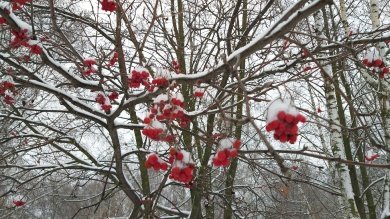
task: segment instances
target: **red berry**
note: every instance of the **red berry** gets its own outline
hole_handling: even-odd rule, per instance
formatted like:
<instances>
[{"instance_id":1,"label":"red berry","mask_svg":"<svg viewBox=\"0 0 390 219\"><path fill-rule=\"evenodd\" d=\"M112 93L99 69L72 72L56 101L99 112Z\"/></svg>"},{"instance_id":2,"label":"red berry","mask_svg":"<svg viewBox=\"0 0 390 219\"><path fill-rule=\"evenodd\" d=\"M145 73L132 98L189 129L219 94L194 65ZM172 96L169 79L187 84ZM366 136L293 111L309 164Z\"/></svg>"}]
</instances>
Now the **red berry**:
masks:
<instances>
[{"instance_id":1,"label":"red berry","mask_svg":"<svg viewBox=\"0 0 390 219\"><path fill-rule=\"evenodd\" d=\"M184 157L183 153L179 151L178 153L177 151L176 158L178 160L182 160Z\"/></svg>"},{"instance_id":2,"label":"red berry","mask_svg":"<svg viewBox=\"0 0 390 219\"><path fill-rule=\"evenodd\" d=\"M179 175L181 171L179 167L176 166L172 168L171 174L175 177L179 176Z\"/></svg>"},{"instance_id":3,"label":"red berry","mask_svg":"<svg viewBox=\"0 0 390 219\"><path fill-rule=\"evenodd\" d=\"M148 162L153 165L157 163L158 163L158 158L156 154L152 154L148 156Z\"/></svg>"},{"instance_id":4,"label":"red berry","mask_svg":"<svg viewBox=\"0 0 390 219\"><path fill-rule=\"evenodd\" d=\"M171 165L174 161L174 157L173 156L169 156L168 161Z\"/></svg>"},{"instance_id":5,"label":"red berry","mask_svg":"<svg viewBox=\"0 0 390 219\"><path fill-rule=\"evenodd\" d=\"M278 119L282 121L285 119L286 115L287 114L283 111L280 111L277 115Z\"/></svg>"},{"instance_id":6,"label":"red berry","mask_svg":"<svg viewBox=\"0 0 390 219\"><path fill-rule=\"evenodd\" d=\"M146 124L150 124L151 120L151 118L147 117L145 118L144 119L144 123Z\"/></svg>"},{"instance_id":7,"label":"red berry","mask_svg":"<svg viewBox=\"0 0 390 219\"><path fill-rule=\"evenodd\" d=\"M279 121L277 120L275 120L271 122L266 125L266 131L270 132L271 131L275 130L279 125Z\"/></svg>"},{"instance_id":8,"label":"red berry","mask_svg":"<svg viewBox=\"0 0 390 219\"><path fill-rule=\"evenodd\" d=\"M185 175L193 177L192 176L192 172L193 170L189 167L185 167L184 170Z\"/></svg>"},{"instance_id":9,"label":"red berry","mask_svg":"<svg viewBox=\"0 0 390 219\"><path fill-rule=\"evenodd\" d=\"M377 59L373 61L373 66L377 67L381 67L383 63L384 62L380 59Z\"/></svg>"},{"instance_id":10,"label":"red berry","mask_svg":"<svg viewBox=\"0 0 390 219\"><path fill-rule=\"evenodd\" d=\"M175 148L173 147L171 147L169 153L169 154L173 156L176 155L177 152Z\"/></svg>"},{"instance_id":11,"label":"red berry","mask_svg":"<svg viewBox=\"0 0 390 219\"><path fill-rule=\"evenodd\" d=\"M226 158L226 153L223 151L219 151L217 154L217 159L221 161L225 160L227 157Z\"/></svg>"},{"instance_id":12,"label":"red berry","mask_svg":"<svg viewBox=\"0 0 390 219\"><path fill-rule=\"evenodd\" d=\"M291 123L294 121L294 116L290 114L286 114L285 119L286 122Z\"/></svg>"},{"instance_id":13,"label":"red berry","mask_svg":"<svg viewBox=\"0 0 390 219\"><path fill-rule=\"evenodd\" d=\"M168 168L168 164L164 162L163 164L162 162L160 166L161 170L166 171Z\"/></svg>"},{"instance_id":14,"label":"red berry","mask_svg":"<svg viewBox=\"0 0 390 219\"><path fill-rule=\"evenodd\" d=\"M297 117L297 118L300 122L305 123L306 121L305 115L304 117L302 114L298 114Z\"/></svg>"},{"instance_id":15,"label":"red berry","mask_svg":"<svg viewBox=\"0 0 390 219\"><path fill-rule=\"evenodd\" d=\"M287 135L283 134L282 134L279 139L282 143L288 142L287 141Z\"/></svg>"}]
</instances>

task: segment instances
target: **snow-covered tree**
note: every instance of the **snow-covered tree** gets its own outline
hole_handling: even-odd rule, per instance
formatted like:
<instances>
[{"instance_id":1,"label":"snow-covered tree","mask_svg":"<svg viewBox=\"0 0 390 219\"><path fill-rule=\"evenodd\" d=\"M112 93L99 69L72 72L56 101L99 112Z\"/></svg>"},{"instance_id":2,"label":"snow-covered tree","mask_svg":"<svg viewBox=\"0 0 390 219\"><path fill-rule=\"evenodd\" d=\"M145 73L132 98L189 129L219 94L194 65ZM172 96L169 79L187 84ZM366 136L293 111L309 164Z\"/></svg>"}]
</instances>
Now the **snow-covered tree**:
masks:
<instances>
[{"instance_id":1,"label":"snow-covered tree","mask_svg":"<svg viewBox=\"0 0 390 219\"><path fill-rule=\"evenodd\" d=\"M389 107L389 24L390 1L363 0L359 1L303 0L268 1L258 0L218 1L192 0L151 1L101 0L0 0L0 200L0 215L7 217L66 217L195 218L273 218L277 217L300 218L384 218L389 216L390 188L388 156L390 136Z\"/></svg>"}]
</instances>

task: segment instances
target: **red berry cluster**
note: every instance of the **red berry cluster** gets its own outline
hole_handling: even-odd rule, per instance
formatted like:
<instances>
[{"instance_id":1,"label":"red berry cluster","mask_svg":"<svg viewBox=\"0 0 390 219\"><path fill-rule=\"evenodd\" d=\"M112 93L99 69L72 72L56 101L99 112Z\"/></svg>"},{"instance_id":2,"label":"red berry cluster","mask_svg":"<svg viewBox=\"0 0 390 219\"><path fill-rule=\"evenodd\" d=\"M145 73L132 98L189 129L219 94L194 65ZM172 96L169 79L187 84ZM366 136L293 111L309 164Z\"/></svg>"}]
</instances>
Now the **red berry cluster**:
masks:
<instances>
[{"instance_id":1,"label":"red berry cluster","mask_svg":"<svg viewBox=\"0 0 390 219\"><path fill-rule=\"evenodd\" d=\"M271 131L275 131L274 134L274 139L278 140L284 143L288 141L289 143L293 144L296 142L298 134L298 128L297 124L300 122L304 123L306 122L306 118L301 114L294 115L287 113L284 111L280 111L277 115L277 119L274 120L270 122L266 125L266 129L269 133Z\"/></svg>"},{"instance_id":2,"label":"red berry cluster","mask_svg":"<svg viewBox=\"0 0 390 219\"><path fill-rule=\"evenodd\" d=\"M152 153L148 155L145 163L145 167L148 168L152 168L156 171L160 170L165 171L168 169L168 164L161 159L157 154L153 153Z\"/></svg>"},{"instance_id":3,"label":"red berry cluster","mask_svg":"<svg viewBox=\"0 0 390 219\"><path fill-rule=\"evenodd\" d=\"M30 49L30 50L32 54L36 54L38 55L42 53L42 49L39 45L35 44L30 44L29 42L31 37L29 36L28 31L27 29L23 29L19 30L11 30L13 37L10 43L10 47L16 49L22 46Z\"/></svg>"},{"instance_id":4,"label":"red berry cluster","mask_svg":"<svg viewBox=\"0 0 390 219\"><path fill-rule=\"evenodd\" d=\"M32 0L11 0L12 6L12 8L14 11L19 10L28 2L32 2Z\"/></svg>"},{"instance_id":5,"label":"red berry cluster","mask_svg":"<svg viewBox=\"0 0 390 219\"><path fill-rule=\"evenodd\" d=\"M114 66L115 64L118 60L118 53L115 51L112 55L109 61L108 67Z\"/></svg>"},{"instance_id":6,"label":"red berry cluster","mask_svg":"<svg viewBox=\"0 0 390 219\"><path fill-rule=\"evenodd\" d=\"M204 95L204 90L200 88L196 88L194 91L194 96L195 98L199 98L199 99L203 97Z\"/></svg>"},{"instance_id":7,"label":"red berry cluster","mask_svg":"<svg viewBox=\"0 0 390 219\"><path fill-rule=\"evenodd\" d=\"M169 81L164 77L158 77L154 79L153 78L152 83L155 87L164 88L169 86Z\"/></svg>"},{"instance_id":8,"label":"red berry cluster","mask_svg":"<svg viewBox=\"0 0 390 219\"><path fill-rule=\"evenodd\" d=\"M384 78L385 74L388 74L390 71L389 67L385 66L385 64L381 58L375 58L365 57L362 63L366 66L370 68L372 68L372 73L378 73L380 78Z\"/></svg>"},{"instance_id":9,"label":"red berry cluster","mask_svg":"<svg viewBox=\"0 0 390 219\"><path fill-rule=\"evenodd\" d=\"M0 82L0 96L4 97L3 98L4 103L9 104L13 104L14 102L14 97L13 97L15 93L15 84L13 82L7 81L2 81L4 82Z\"/></svg>"},{"instance_id":10,"label":"red berry cluster","mask_svg":"<svg viewBox=\"0 0 390 219\"><path fill-rule=\"evenodd\" d=\"M115 0L102 0L101 4L102 6L102 10L112 12L116 10L116 4Z\"/></svg>"},{"instance_id":11,"label":"red berry cluster","mask_svg":"<svg viewBox=\"0 0 390 219\"><path fill-rule=\"evenodd\" d=\"M13 203L16 207L20 207L25 205L26 203L26 202L19 200L18 201L14 200L13 199Z\"/></svg>"},{"instance_id":12,"label":"red berry cluster","mask_svg":"<svg viewBox=\"0 0 390 219\"><path fill-rule=\"evenodd\" d=\"M175 73L179 74L177 73L180 73L180 66L176 60L173 60L172 63L172 69Z\"/></svg>"},{"instance_id":13,"label":"red berry cluster","mask_svg":"<svg viewBox=\"0 0 390 219\"><path fill-rule=\"evenodd\" d=\"M95 99L98 104L100 104L102 110L106 112L106 113L110 113L110 111L112 107L111 103L110 102L111 99L106 97L104 94L100 93L98 93L97 97Z\"/></svg>"},{"instance_id":14,"label":"red berry cluster","mask_svg":"<svg viewBox=\"0 0 390 219\"><path fill-rule=\"evenodd\" d=\"M128 81L129 87L134 88L139 88L141 84L147 88L151 87L150 86L149 80L149 72L145 69L138 70L134 69L131 73L131 76Z\"/></svg>"},{"instance_id":15,"label":"red berry cluster","mask_svg":"<svg viewBox=\"0 0 390 219\"><path fill-rule=\"evenodd\" d=\"M116 91L111 92L108 96L108 97L110 101L114 101L114 100L118 99L119 95Z\"/></svg>"},{"instance_id":16,"label":"red berry cluster","mask_svg":"<svg viewBox=\"0 0 390 219\"><path fill-rule=\"evenodd\" d=\"M214 166L218 167L223 166L221 167L226 167L230 165L230 158L236 158L238 154L238 150L241 144L240 140L237 139L235 140L229 138L225 138L220 141L220 147L216 154L216 155L212 160Z\"/></svg>"},{"instance_id":17,"label":"red berry cluster","mask_svg":"<svg viewBox=\"0 0 390 219\"><path fill-rule=\"evenodd\" d=\"M96 73L96 69L92 66L97 64L95 59L91 58L86 58L88 59L84 59L83 62L84 66L83 75L87 77L88 76L89 76L94 73Z\"/></svg>"},{"instance_id":18,"label":"red berry cluster","mask_svg":"<svg viewBox=\"0 0 390 219\"><path fill-rule=\"evenodd\" d=\"M184 105L183 98L181 94L176 94L175 96L171 95L169 96L164 94L160 94L155 100L151 107L150 111L149 116L144 119L144 124L149 124L153 119L157 119L159 121L172 121L176 120L181 127L187 127L190 121L188 117L184 113L183 109Z\"/></svg>"},{"instance_id":19,"label":"red berry cluster","mask_svg":"<svg viewBox=\"0 0 390 219\"><path fill-rule=\"evenodd\" d=\"M166 135L165 134L166 129L165 128L161 122L154 120L147 123L147 125L142 130L142 134L153 140L158 141L165 140Z\"/></svg>"},{"instance_id":20,"label":"red berry cluster","mask_svg":"<svg viewBox=\"0 0 390 219\"><path fill-rule=\"evenodd\" d=\"M180 182L188 184L192 181L193 175L193 171L195 168L195 166L190 157L189 153L185 151L179 151L174 148L170 148L170 153L169 162L174 164L173 165L169 178Z\"/></svg>"},{"instance_id":21,"label":"red berry cluster","mask_svg":"<svg viewBox=\"0 0 390 219\"><path fill-rule=\"evenodd\" d=\"M0 25L3 25L7 23L7 20L4 18L0 16Z\"/></svg>"},{"instance_id":22,"label":"red berry cluster","mask_svg":"<svg viewBox=\"0 0 390 219\"><path fill-rule=\"evenodd\" d=\"M370 162L378 158L379 156L380 158L380 155L376 153L373 153L370 149L365 156L365 159Z\"/></svg>"}]
</instances>

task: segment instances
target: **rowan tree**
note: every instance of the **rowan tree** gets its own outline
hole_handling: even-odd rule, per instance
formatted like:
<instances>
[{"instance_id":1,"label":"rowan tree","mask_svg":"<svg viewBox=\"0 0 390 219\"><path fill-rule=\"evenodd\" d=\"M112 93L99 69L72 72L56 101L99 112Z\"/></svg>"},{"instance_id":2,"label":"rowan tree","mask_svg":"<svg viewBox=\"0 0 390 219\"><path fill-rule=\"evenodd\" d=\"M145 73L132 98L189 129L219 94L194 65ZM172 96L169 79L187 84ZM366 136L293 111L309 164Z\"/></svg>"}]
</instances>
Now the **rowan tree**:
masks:
<instances>
[{"instance_id":1,"label":"rowan tree","mask_svg":"<svg viewBox=\"0 0 390 219\"><path fill-rule=\"evenodd\" d=\"M132 218L273 218L277 217L298 218L389 218L390 187L388 155L390 141L389 84L389 1L269 0L207 1L203 0L139 1L113 0L2 0L0 4L0 121L2 125L0 140L0 210L5 217L84 217L102 218L121 216Z\"/></svg>"}]
</instances>

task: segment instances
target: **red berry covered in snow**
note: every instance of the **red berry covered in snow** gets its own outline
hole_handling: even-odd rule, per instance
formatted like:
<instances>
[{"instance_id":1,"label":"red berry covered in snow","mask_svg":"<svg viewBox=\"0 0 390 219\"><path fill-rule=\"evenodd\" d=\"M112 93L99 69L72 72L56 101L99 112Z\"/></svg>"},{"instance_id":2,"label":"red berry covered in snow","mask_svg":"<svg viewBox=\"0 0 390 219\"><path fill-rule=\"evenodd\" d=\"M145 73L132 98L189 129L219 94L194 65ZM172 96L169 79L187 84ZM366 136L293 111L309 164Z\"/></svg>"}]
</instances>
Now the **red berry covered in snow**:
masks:
<instances>
[{"instance_id":1,"label":"red berry covered in snow","mask_svg":"<svg viewBox=\"0 0 390 219\"><path fill-rule=\"evenodd\" d=\"M218 167L223 166L221 167L226 167L230 165L230 160L238 156L238 150L241 144L240 140L231 138L224 138L219 141L218 149L216 154L212 160L214 166Z\"/></svg>"},{"instance_id":2,"label":"red berry covered in snow","mask_svg":"<svg viewBox=\"0 0 390 219\"><path fill-rule=\"evenodd\" d=\"M157 141L161 140L166 130L165 126L163 124L156 120L152 120L148 125L143 128L142 133L149 138Z\"/></svg>"},{"instance_id":3,"label":"red berry covered in snow","mask_svg":"<svg viewBox=\"0 0 390 219\"><path fill-rule=\"evenodd\" d=\"M0 96L2 96L2 99L4 103L9 105L15 103L14 95L16 94L15 89L15 84L10 80L11 81L6 80L8 81L4 81L0 82Z\"/></svg>"},{"instance_id":4,"label":"red berry covered in snow","mask_svg":"<svg viewBox=\"0 0 390 219\"><path fill-rule=\"evenodd\" d=\"M161 159L157 154L153 153L147 155L145 165L146 168L152 168L156 171L163 170L161 171L166 171L168 168L168 164Z\"/></svg>"},{"instance_id":5,"label":"red berry covered in snow","mask_svg":"<svg viewBox=\"0 0 390 219\"><path fill-rule=\"evenodd\" d=\"M118 61L118 57L119 57L117 52L115 51L112 55L109 61L109 62L108 66L112 66L116 64L115 63Z\"/></svg>"},{"instance_id":6,"label":"red berry covered in snow","mask_svg":"<svg viewBox=\"0 0 390 219\"><path fill-rule=\"evenodd\" d=\"M108 97L111 101L118 99L119 95L116 91L112 92L111 92Z\"/></svg>"},{"instance_id":7,"label":"red berry covered in snow","mask_svg":"<svg viewBox=\"0 0 390 219\"><path fill-rule=\"evenodd\" d=\"M298 135L298 126L297 126L299 122L304 123L306 122L306 118L301 114L297 110L297 109L288 103L282 101L282 100L278 99L271 103L268 109L266 131L270 132L274 130L274 139L281 141L283 143L288 142L292 144L296 142Z\"/></svg>"},{"instance_id":8,"label":"red berry covered in snow","mask_svg":"<svg viewBox=\"0 0 390 219\"><path fill-rule=\"evenodd\" d=\"M172 162L172 168L171 173L168 178L184 183L188 183L192 181L193 176L193 172L195 168L194 164L192 160L189 152L182 150L177 152L175 155L170 154L170 160L174 160ZM178 155L179 155L181 159L178 159Z\"/></svg>"},{"instance_id":9,"label":"red berry covered in snow","mask_svg":"<svg viewBox=\"0 0 390 219\"><path fill-rule=\"evenodd\" d=\"M41 52L43 52L41 47L39 45L35 44L36 45L31 45L30 48L31 53L34 54L39 55L43 53Z\"/></svg>"},{"instance_id":10,"label":"red berry covered in snow","mask_svg":"<svg viewBox=\"0 0 390 219\"><path fill-rule=\"evenodd\" d=\"M179 93L171 93L171 91L169 95L163 94L158 95L154 100L152 105L150 109L150 112L148 116L151 119L155 119L159 121L177 121L179 126L183 127L183 128L187 127L191 120L184 114L184 100L183 96Z\"/></svg>"},{"instance_id":11,"label":"red berry covered in snow","mask_svg":"<svg viewBox=\"0 0 390 219\"><path fill-rule=\"evenodd\" d=\"M140 67L136 68L137 69L132 70L131 74L128 80L129 87L134 88L138 88L142 85L146 87L147 89L150 85L149 81L149 77L150 75L148 70L144 68Z\"/></svg>"},{"instance_id":12,"label":"red berry covered in snow","mask_svg":"<svg viewBox=\"0 0 390 219\"><path fill-rule=\"evenodd\" d=\"M369 162L373 161L378 158L380 157L380 155L376 153L371 150L368 150L366 154L365 153L365 157L366 161L370 161Z\"/></svg>"},{"instance_id":13,"label":"red berry covered in snow","mask_svg":"<svg viewBox=\"0 0 390 219\"><path fill-rule=\"evenodd\" d=\"M195 98L199 98L199 99L203 97L204 95L204 89L199 88L195 88L194 92L194 96Z\"/></svg>"}]
</instances>

